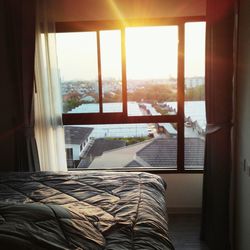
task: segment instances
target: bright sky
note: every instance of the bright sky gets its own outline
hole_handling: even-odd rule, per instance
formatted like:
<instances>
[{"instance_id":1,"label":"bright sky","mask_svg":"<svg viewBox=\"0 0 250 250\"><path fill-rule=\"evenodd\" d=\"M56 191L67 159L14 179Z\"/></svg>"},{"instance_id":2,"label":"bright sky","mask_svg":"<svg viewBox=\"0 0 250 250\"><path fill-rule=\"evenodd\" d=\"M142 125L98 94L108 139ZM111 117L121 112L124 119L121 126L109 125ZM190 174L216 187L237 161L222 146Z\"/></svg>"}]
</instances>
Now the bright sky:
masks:
<instances>
[{"instance_id":1,"label":"bright sky","mask_svg":"<svg viewBox=\"0 0 250 250\"><path fill-rule=\"evenodd\" d=\"M161 78L177 77L177 72L178 26L156 26L154 27L136 27L126 29L126 51L127 73L127 79L157 79ZM97 80L98 76L97 63L97 45L95 32L83 32L79 33L57 33L57 49L59 69L63 80ZM187 23L185 26L186 30L185 43L185 76L204 76L205 58L205 22ZM110 31L100 31L102 78L112 78L121 79L121 39L119 30L114 30Z\"/></svg>"},{"instance_id":2,"label":"bright sky","mask_svg":"<svg viewBox=\"0 0 250 250\"><path fill-rule=\"evenodd\" d=\"M129 28L126 29L126 48L127 70L127 79L148 79L167 78L170 76L177 77L177 68L178 46L178 26L159 26L157 27Z\"/></svg>"},{"instance_id":3,"label":"bright sky","mask_svg":"<svg viewBox=\"0 0 250 250\"><path fill-rule=\"evenodd\" d=\"M189 77L196 76L205 76L205 32L206 26L205 22L196 22L191 23L186 23L185 28L185 76Z\"/></svg>"}]
</instances>

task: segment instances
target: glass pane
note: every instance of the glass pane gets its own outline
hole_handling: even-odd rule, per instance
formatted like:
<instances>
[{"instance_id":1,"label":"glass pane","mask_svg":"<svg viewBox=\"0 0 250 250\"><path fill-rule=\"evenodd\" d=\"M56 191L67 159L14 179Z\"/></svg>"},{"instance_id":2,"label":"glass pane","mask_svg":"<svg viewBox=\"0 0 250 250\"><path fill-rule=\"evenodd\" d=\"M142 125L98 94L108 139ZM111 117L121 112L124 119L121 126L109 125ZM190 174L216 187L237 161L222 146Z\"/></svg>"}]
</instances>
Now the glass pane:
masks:
<instances>
[{"instance_id":1,"label":"glass pane","mask_svg":"<svg viewBox=\"0 0 250 250\"><path fill-rule=\"evenodd\" d=\"M101 61L102 84L103 100L103 112L122 112L122 76L121 71L122 73L121 64L121 34L120 30L111 30L107 31L101 31L100 34Z\"/></svg>"},{"instance_id":2,"label":"glass pane","mask_svg":"<svg viewBox=\"0 0 250 250\"><path fill-rule=\"evenodd\" d=\"M205 134L204 134L206 125L205 102L205 22L185 23L185 108L185 169L203 168L204 162Z\"/></svg>"},{"instance_id":3,"label":"glass pane","mask_svg":"<svg viewBox=\"0 0 250 250\"><path fill-rule=\"evenodd\" d=\"M96 32L75 32L73 33L56 33L58 64L58 69L60 77L62 98L63 102L63 113L94 113L99 112L98 76L97 47ZM90 104L92 104L90 110L86 109L85 104Z\"/></svg>"},{"instance_id":4,"label":"glass pane","mask_svg":"<svg viewBox=\"0 0 250 250\"><path fill-rule=\"evenodd\" d=\"M158 26L156 27L134 27L126 29L126 53L127 79L128 109L129 116L138 115L131 109L135 104L139 106L140 113L144 115L161 115L172 114L177 112L167 105L167 102L176 101L177 95L177 71L178 49L178 26ZM129 104L133 102L132 106Z\"/></svg>"},{"instance_id":5,"label":"glass pane","mask_svg":"<svg viewBox=\"0 0 250 250\"><path fill-rule=\"evenodd\" d=\"M119 124L97 125L65 126L65 136L68 167L73 167L93 169L106 169L137 168L167 168L176 169L177 163L177 137L176 124L164 123L159 124L153 123L148 124ZM71 155L68 151L72 150Z\"/></svg>"}]
</instances>

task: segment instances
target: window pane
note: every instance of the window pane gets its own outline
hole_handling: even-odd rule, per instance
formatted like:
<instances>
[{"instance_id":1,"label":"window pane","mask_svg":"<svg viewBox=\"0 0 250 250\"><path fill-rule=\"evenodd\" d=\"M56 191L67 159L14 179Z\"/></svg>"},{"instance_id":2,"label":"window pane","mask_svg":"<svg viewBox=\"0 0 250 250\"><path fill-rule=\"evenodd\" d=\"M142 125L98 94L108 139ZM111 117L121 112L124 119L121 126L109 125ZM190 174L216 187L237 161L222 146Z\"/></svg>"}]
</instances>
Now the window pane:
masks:
<instances>
[{"instance_id":1,"label":"window pane","mask_svg":"<svg viewBox=\"0 0 250 250\"><path fill-rule=\"evenodd\" d=\"M142 115L160 115L173 114L173 110L169 110L165 102L176 101L177 95L177 70L178 48L178 26L158 26L156 27L134 27L126 29L126 55L127 77L127 85L128 101L138 103ZM136 115L128 104L128 112L130 116Z\"/></svg>"},{"instance_id":2,"label":"window pane","mask_svg":"<svg viewBox=\"0 0 250 250\"><path fill-rule=\"evenodd\" d=\"M185 23L185 108L185 169L199 168L203 168L204 162L205 134L206 119L205 108L205 22Z\"/></svg>"},{"instance_id":3,"label":"window pane","mask_svg":"<svg viewBox=\"0 0 250 250\"><path fill-rule=\"evenodd\" d=\"M121 66L121 34L120 30L111 30L107 31L100 31L101 63L102 83L103 101L104 105L103 106L103 112L122 112L122 76L121 71L122 73Z\"/></svg>"},{"instance_id":4,"label":"window pane","mask_svg":"<svg viewBox=\"0 0 250 250\"><path fill-rule=\"evenodd\" d=\"M57 44L58 70L60 75L62 99L63 101L63 113L81 113L90 112L94 113L99 112L98 76L97 47L96 32L75 32L73 33L57 33L56 38ZM87 103L93 104L91 110L86 110L85 105Z\"/></svg>"},{"instance_id":5,"label":"window pane","mask_svg":"<svg viewBox=\"0 0 250 250\"><path fill-rule=\"evenodd\" d=\"M65 132L66 150L71 147L73 150L73 164L72 161L72 157L67 159L68 167L75 167L93 169L119 169L124 168L125 171L128 168L167 168L176 169L177 163L177 137L176 124L167 123L161 124L150 123L152 124L119 124L97 125L65 126Z\"/></svg>"}]
</instances>

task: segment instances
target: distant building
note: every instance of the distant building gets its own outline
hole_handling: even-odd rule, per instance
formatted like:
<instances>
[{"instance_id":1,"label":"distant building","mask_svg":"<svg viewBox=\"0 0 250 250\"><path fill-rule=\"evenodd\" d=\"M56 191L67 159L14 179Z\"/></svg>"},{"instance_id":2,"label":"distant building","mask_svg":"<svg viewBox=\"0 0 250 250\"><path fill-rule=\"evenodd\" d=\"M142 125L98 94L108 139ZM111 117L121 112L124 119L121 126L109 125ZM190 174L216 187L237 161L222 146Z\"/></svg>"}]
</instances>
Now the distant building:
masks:
<instances>
[{"instance_id":1,"label":"distant building","mask_svg":"<svg viewBox=\"0 0 250 250\"><path fill-rule=\"evenodd\" d=\"M171 123L159 123L158 126L159 127L163 129L164 134L166 134L166 137L170 138L171 137L177 137L177 131L173 126Z\"/></svg>"},{"instance_id":2,"label":"distant building","mask_svg":"<svg viewBox=\"0 0 250 250\"><path fill-rule=\"evenodd\" d=\"M96 101L94 97L90 96L86 96L82 98L81 101L89 103L95 103Z\"/></svg>"},{"instance_id":3,"label":"distant building","mask_svg":"<svg viewBox=\"0 0 250 250\"><path fill-rule=\"evenodd\" d=\"M203 77L186 77L185 80L185 85L188 87L194 87L200 85L204 85L205 81L205 78Z\"/></svg>"}]
</instances>

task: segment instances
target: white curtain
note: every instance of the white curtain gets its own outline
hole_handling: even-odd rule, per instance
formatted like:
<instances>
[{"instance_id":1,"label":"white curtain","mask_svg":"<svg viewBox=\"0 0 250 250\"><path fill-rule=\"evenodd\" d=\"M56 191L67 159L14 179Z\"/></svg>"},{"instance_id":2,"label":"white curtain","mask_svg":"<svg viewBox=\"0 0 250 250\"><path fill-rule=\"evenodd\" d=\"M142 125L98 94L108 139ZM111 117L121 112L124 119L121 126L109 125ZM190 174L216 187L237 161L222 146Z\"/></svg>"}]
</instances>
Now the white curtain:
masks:
<instances>
[{"instance_id":1,"label":"white curtain","mask_svg":"<svg viewBox=\"0 0 250 250\"><path fill-rule=\"evenodd\" d=\"M36 85L36 90L34 95L35 111L35 135L37 142L40 164L41 171L66 171L67 169L65 149L64 132L61 116L62 112L60 86L57 63L55 26L52 20L48 20L48 8L46 0L37 0L37 14L36 37L35 69Z\"/></svg>"}]
</instances>

